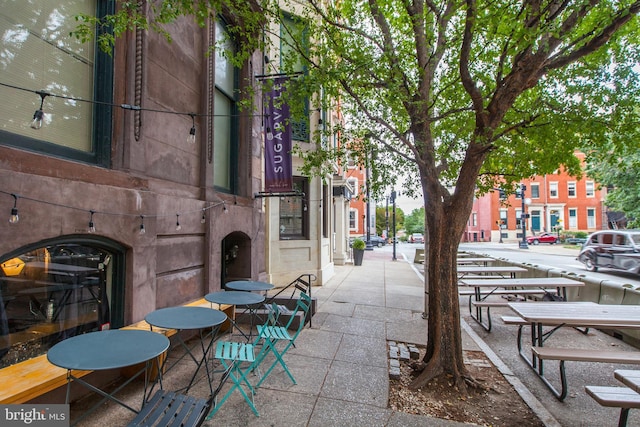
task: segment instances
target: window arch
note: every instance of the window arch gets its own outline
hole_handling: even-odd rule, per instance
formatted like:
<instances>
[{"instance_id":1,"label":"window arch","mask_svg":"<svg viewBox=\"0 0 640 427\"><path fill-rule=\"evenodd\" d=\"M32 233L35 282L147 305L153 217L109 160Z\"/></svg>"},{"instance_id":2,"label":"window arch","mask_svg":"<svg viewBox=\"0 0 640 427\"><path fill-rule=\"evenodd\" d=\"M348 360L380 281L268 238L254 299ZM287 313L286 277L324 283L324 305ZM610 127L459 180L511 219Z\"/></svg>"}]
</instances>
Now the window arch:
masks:
<instances>
[{"instance_id":1,"label":"window arch","mask_svg":"<svg viewBox=\"0 0 640 427\"><path fill-rule=\"evenodd\" d=\"M45 353L54 344L72 336L93 331L124 326L124 296L125 248L116 242L104 238L71 235L43 241L26 246L0 257L0 368L8 366Z\"/></svg>"}]
</instances>

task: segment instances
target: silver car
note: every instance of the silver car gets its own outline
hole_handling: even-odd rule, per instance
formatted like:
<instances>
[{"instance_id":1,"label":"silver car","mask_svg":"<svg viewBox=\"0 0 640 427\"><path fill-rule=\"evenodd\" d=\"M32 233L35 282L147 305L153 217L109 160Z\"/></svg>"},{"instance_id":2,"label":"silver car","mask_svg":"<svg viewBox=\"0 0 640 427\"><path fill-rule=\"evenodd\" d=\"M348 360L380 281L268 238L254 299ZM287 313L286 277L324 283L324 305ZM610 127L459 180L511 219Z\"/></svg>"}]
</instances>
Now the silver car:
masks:
<instances>
[{"instance_id":1,"label":"silver car","mask_svg":"<svg viewBox=\"0 0 640 427\"><path fill-rule=\"evenodd\" d=\"M640 274L640 230L603 230L591 234L583 245L579 255L577 259L584 264L588 271L596 271L600 268L610 268Z\"/></svg>"}]
</instances>

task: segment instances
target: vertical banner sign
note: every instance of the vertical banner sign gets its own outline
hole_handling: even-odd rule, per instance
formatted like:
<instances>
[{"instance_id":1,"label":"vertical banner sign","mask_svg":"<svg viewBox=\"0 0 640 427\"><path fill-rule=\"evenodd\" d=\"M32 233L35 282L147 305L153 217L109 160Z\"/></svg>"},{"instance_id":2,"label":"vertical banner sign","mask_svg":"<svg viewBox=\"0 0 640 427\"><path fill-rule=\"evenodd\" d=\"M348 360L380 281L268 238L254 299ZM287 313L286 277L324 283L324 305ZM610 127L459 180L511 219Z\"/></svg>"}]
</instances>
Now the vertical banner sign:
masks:
<instances>
[{"instance_id":1,"label":"vertical banner sign","mask_svg":"<svg viewBox=\"0 0 640 427\"><path fill-rule=\"evenodd\" d=\"M265 192L283 192L292 191L293 180L292 175L292 159L291 155L292 143L289 106L282 101L281 97L284 87L285 76L275 79L271 90L265 96Z\"/></svg>"}]
</instances>

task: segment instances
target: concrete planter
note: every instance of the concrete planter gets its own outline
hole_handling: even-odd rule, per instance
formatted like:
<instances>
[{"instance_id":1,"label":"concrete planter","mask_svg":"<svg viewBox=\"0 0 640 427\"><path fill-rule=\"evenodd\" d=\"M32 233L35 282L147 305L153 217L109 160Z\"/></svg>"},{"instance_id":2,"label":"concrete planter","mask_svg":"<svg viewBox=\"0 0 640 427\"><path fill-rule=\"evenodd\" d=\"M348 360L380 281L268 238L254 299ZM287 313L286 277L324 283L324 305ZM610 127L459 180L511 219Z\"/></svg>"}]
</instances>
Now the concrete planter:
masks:
<instances>
[{"instance_id":1,"label":"concrete planter","mask_svg":"<svg viewBox=\"0 0 640 427\"><path fill-rule=\"evenodd\" d=\"M354 263L355 266L361 266L362 264L364 254L365 250L363 249L353 249Z\"/></svg>"}]
</instances>

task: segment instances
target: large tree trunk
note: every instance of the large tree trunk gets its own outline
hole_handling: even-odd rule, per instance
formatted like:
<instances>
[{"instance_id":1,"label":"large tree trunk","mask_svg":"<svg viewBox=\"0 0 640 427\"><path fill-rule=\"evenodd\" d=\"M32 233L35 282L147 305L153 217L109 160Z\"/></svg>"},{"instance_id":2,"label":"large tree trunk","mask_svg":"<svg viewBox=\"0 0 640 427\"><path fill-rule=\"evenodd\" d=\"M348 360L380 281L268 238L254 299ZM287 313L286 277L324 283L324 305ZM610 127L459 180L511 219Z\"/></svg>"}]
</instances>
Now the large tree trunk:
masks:
<instances>
[{"instance_id":1,"label":"large tree trunk","mask_svg":"<svg viewBox=\"0 0 640 427\"><path fill-rule=\"evenodd\" d=\"M425 280L428 284L428 336L426 354L423 360L425 364L424 370L411 384L411 388L420 388L425 386L428 381L443 374L450 375L459 387L464 387L465 380L468 376L463 361L459 299L457 285L456 262L459 237L452 237L451 229L446 217L442 217L436 226L428 226L428 234L425 247Z\"/></svg>"},{"instance_id":2,"label":"large tree trunk","mask_svg":"<svg viewBox=\"0 0 640 427\"><path fill-rule=\"evenodd\" d=\"M425 204L425 223L426 227L425 246L425 286L428 291L428 334L426 354L423 360L424 368L421 374L410 384L413 389L424 387L432 379L442 375L450 376L457 387L463 389L472 381L464 365L462 346L460 312L457 278L457 252L461 236L472 209L475 186L475 179L468 178L477 176L477 171L482 163L484 155L475 147L469 150L477 155L468 155L463 166L461 177L458 181L455 192L452 196L440 185L435 174L430 175L425 171L421 171Z\"/></svg>"}]
</instances>

